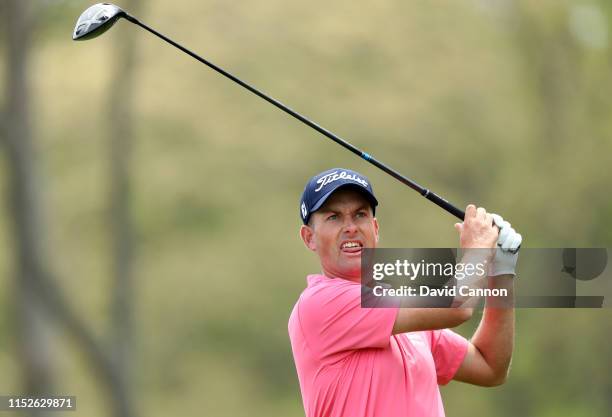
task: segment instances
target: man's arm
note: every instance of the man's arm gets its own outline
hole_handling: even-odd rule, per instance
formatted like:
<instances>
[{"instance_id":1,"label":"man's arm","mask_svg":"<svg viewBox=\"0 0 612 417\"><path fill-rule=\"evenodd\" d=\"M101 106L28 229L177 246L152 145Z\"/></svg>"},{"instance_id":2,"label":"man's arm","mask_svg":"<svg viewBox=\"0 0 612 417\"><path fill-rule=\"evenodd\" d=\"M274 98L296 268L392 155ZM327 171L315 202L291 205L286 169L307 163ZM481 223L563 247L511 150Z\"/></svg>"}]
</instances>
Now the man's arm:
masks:
<instances>
[{"instance_id":1,"label":"man's arm","mask_svg":"<svg viewBox=\"0 0 612 417\"><path fill-rule=\"evenodd\" d=\"M418 298L412 299L407 298L403 299L393 329L393 334L416 331L431 330L435 330L455 327L463 323L471 318L473 313L473 308L476 304L472 301L480 299L477 297L465 297L457 295L453 299L452 303L450 307L429 308L420 308L420 306L426 305L431 306L431 300ZM471 288L482 287L486 284L486 274L482 274L475 273L461 282ZM475 263L482 262L486 263L487 253L481 250L476 250L475 253L465 254L462 259L462 263Z\"/></svg>"},{"instance_id":2,"label":"man's arm","mask_svg":"<svg viewBox=\"0 0 612 417\"><path fill-rule=\"evenodd\" d=\"M489 288L507 289L507 296L500 302L500 298L492 297L487 298L483 317L469 344L467 353L461 365L455 374L453 379L481 386L494 386L502 384L506 380L512 355L514 339L513 278L518 249L523 238L511 228L510 223L504 221L500 216L488 214L484 209L469 205L466 209L466 217L464 223L458 223L454 226L460 233L460 247L464 249L476 248L476 254L483 254L482 248L492 248L499 247L490 266L488 282L480 280L476 275L473 283L475 287L488 283ZM430 330L454 327L469 319L473 312L472 308L459 308L425 309L408 308L400 309L392 333L423 330ZM462 300L456 305L471 306L470 300Z\"/></svg>"},{"instance_id":3,"label":"man's arm","mask_svg":"<svg viewBox=\"0 0 612 417\"><path fill-rule=\"evenodd\" d=\"M453 379L460 381L482 386L495 386L503 384L507 377L511 361L514 342L515 316L513 307L490 307L486 306L484 310L483 317L470 342L466 356ZM489 288L504 288L508 290L508 297L512 297L513 285L513 277L509 275L489 277Z\"/></svg>"},{"instance_id":4,"label":"man's arm","mask_svg":"<svg viewBox=\"0 0 612 417\"><path fill-rule=\"evenodd\" d=\"M493 297L487 298L483 317L471 340L466 357L453 379L483 386L496 386L504 383L508 375L514 344L515 315L513 305L513 279L518 256L518 251L522 242L522 236L513 229L510 223L504 220L501 216L493 214L494 223L500 230L496 253L489 271L489 288L507 289L508 296L501 302Z\"/></svg>"},{"instance_id":5,"label":"man's arm","mask_svg":"<svg viewBox=\"0 0 612 417\"><path fill-rule=\"evenodd\" d=\"M393 334L405 332L442 329L455 327L471 318L473 311L472 307L448 308L420 308L411 307L407 308L400 308L393 329ZM465 222L454 225L460 233L460 247L464 249L477 248L477 253L480 248L494 248L498 237L498 229L494 227L492 215L487 213L485 209L470 204L466 208ZM480 250L481 255L486 253Z\"/></svg>"}]
</instances>

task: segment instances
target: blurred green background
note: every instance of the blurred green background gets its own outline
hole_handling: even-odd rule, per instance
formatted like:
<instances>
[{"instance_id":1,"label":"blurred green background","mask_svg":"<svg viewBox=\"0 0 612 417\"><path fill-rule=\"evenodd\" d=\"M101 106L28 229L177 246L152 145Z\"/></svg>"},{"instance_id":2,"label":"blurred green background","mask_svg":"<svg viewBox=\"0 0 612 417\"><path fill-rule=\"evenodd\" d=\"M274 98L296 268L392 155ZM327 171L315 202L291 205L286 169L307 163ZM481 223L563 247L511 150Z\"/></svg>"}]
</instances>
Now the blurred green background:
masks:
<instances>
[{"instance_id":1,"label":"blurred green background","mask_svg":"<svg viewBox=\"0 0 612 417\"><path fill-rule=\"evenodd\" d=\"M0 226L0 394L45 388L77 396L79 416L302 416L303 410L287 332L287 319L309 273L318 272L318 264L299 239L298 199L308 177L334 165L358 170L370 178L381 203L378 213L383 247L452 247L458 243L453 218L393 179L254 96L124 20L102 37L82 44L70 40L75 20L91 1L3 0L0 41L3 155L0 164L0 187L5 203ZM461 207L472 201L508 218L524 237L524 247L612 247L612 198L609 185L612 148L612 3L605 0L524 0L312 2L184 0L180 2L127 0L118 4L162 32L308 116ZM517 310L516 348L510 380L500 388L488 389L453 383L442 389L447 416L612 416L612 316L608 310ZM43 281L57 287L70 313L52 312L52 291L36 284ZM477 316L458 330L468 337L479 320ZM117 376L105 376L104 363L117 369ZM31 238L32 250L22 235L29 226ZM32 145L25 153L18 151L25 142ZM20 107L19 97L30 98Z\"/></svg>"}]
</instances>

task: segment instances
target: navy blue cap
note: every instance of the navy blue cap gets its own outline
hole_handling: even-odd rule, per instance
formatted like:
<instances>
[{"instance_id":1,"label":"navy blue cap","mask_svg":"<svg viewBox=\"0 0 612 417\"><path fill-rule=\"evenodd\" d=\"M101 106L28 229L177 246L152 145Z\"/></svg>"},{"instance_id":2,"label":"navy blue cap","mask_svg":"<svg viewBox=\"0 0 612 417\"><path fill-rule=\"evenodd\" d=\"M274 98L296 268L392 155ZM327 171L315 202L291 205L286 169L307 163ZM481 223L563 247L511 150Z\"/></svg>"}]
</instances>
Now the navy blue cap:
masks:
<instances>
[{"instance_id":1,"label":"navy blue cap","mask_svg":"<svg viewBox=\"0 0 612 417\"><path fill-rule=\"evenodd\" d=\"M307 224L312 213L318 210L333 193L340 188L350 186L361 191L371 204L373 212L378 204L369 181L366 177L352 170L340 168L334 168L320 173L312 177L307 183L301 198L300 207L300 213L303 223Z\"/></svg>"}]
</instances>

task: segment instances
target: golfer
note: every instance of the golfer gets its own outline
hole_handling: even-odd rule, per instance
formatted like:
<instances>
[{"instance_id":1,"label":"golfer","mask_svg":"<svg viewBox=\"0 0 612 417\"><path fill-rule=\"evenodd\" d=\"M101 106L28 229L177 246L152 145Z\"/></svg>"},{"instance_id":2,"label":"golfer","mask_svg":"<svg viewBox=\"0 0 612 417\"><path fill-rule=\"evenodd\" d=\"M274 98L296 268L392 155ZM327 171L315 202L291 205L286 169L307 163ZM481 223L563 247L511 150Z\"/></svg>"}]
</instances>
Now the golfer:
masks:
<instances>
[{"instance_id":1,"label":"golfer","mask_svg":"<svg viewBox=\"0 0 612 417\"><path fill-rule=\"evenodd\" d=\"M322 272L307 276L307 286L300 296L291 313L288 328L306 416L311 417L437 417L445 416L439 387L455 380L488 387L500 385L506 380L513 350L514 312L512 308L485 308L481 322L470 341L449 329L470 319L473 310L468 308L361 308L361 248L376 248L379 238L379 225L374 213L378 203L369 180L359 173L346 169L337 168L315 175L306 185L300 204L301 226L300 235L305 245L318 256ZM494 248L498 245L505 250L490 251L488 279L490 287L511 289L521 236L501 217L469 204L463 223L456 223L461 248Z\"/></svg>"}]
</instances>

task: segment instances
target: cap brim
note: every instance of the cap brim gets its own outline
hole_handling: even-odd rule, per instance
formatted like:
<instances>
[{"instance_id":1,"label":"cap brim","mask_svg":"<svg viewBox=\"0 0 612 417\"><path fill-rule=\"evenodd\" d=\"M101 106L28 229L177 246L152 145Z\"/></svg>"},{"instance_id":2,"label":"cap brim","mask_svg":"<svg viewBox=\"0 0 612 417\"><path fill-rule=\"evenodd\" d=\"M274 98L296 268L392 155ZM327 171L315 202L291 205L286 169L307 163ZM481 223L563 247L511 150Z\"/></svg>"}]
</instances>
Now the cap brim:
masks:
<instances>
[{"instance_id":1,"label":"cap brim","mask_svg":"<svg viewBox=\"0 0 612 417\"><path fill-rule=\"evenodd\" d=\"M347 184L342 184L323 195L310 210L310 214L309 218L315 212L321 208L326 201L332 194L340 189L347 188L351 188L355 189L363 194L368 200L372 206L374 212L376 206L378 205L378 202L374 195L365 188L361 186L356 184L349 183Z\"/></svg>"}]
</instances>

